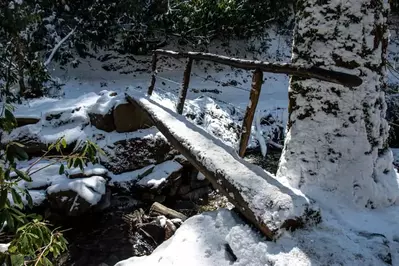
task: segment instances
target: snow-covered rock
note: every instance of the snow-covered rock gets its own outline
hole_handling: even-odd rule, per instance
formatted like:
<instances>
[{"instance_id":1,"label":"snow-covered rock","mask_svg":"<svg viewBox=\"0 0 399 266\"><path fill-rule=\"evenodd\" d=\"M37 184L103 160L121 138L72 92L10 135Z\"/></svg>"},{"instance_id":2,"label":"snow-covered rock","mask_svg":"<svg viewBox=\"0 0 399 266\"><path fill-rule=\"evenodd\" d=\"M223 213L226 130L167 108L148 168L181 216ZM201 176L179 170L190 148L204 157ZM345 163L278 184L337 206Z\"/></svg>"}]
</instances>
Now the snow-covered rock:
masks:
<instances>
[{"instance_id":1,"label":"snow-covered rock","mask_svg":"<svg viewBox=\"0 0 399 266\"><path fill-rule=\"evenodd\" d=\"M128 103L122 103L115 106L113 112L113 118L115 126L115 130L118 132L132 132L141 129L147 128L153 126L153 124L145 114L139 109Z\"/></svg>"},{"instance_id":2,"label":"snow-covered rock","mask_svg":"<svg viewBox=\"0 0 399 266\"><path fill-rule=\"evenodd\" d=\"M163 135L159 133L157 129L153 127L148 129L140 130L136 134L131 137L121 134L121 139L111 143L107 141L109 144L104 149L106 155L102 163L106 168L115 174L118 174L135 170L145 167L152 164L158 164L173 158L178 153L167 141Z\"/></svg>"},{"instance_id":3,"label":"snow-covered rock","mask_svg":"<svg viewBox=\"0 0 399 266\"><path fill-rule=\"evenodd\" d=\"M90 121L87 112L87 107L93 105L99 96L94 93L89 93L78 98L73 101L55 101L49 98L39 99L27 106L20 106L15 115L21 117L27 117L40 118L39 122L35 124L30 124L14 129L11 133L2 135L1 142L6 143L13 141L19 142L25 144L28 154L35 155L41 155L47 148L49 144L56 142L59 138L64 137L68 146L80 140L85 140L87 137L85 130Z\"/></svg>"},{"instance_id":4,"label":"snow-covered rock","mask_svg":"<svg viewBox=\"0 0 399 266\"><path fill-rule=\"evenodd\" d=\"M109 112L103 115L101 114L97 114L89 113L90 121L91 125L97 128L98 129L108 132L114 131L115 129L114 119L113 114L111 109Z\"/></svg>"},{"instance_id":5,"label":"snow-covered rock","mask_svg":"<svg viewBox=\"0 0 399 266\"><path fill-rule=\"evenodd\" d=\"M152 190L156 190L161 189L169 180L168 179L175 177L175 178L179 176L183 167L180 163L173 161L167 161L159 165L154 168L153 172L143 177L137 184L139 187L148 188Z\"/></svg>"},{"instance_id":6,"label":"snow-covered rock","mask_svg":"<svg viewBox=\"0 0 399 266\"><path fill-rule=\"evenodd\" d=\"M88 114L90 118L90 124L99 129L108 132L115 130L115 126L113 113L114 107L118 102L122 101L121 96L114 92L104 91L99 92L100 96L101 95L98 99L96 103L89 108L88 109Z\"/></svg>"},{"instance_id":7,"label":"snow-covered rock","mask_svg":"<svg viewBox=\"0 0 399 266\"><path fill-rule=\"evenodd\" d=\"M87 178L67 179L51 186L47 188L48 200L53 210L69 216L76 216L87 212L100 203L101 200L105 200L104 197L106 194L106 181L103 177L97 176L93 176Z\"/></svg>"}]
</instances>

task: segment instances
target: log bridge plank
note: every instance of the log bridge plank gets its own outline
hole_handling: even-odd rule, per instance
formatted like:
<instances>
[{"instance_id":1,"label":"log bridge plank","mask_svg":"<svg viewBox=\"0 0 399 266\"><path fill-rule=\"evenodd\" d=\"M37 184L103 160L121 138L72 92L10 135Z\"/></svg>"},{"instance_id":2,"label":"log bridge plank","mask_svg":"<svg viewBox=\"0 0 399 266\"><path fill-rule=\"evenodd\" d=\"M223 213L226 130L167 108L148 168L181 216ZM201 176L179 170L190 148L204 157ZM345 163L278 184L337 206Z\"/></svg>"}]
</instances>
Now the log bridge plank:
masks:
<instances>
[{"instance_id":1,"label":"log bridge plank","mask_svg":"<svg viewBox=\"0 0 399 266\"><path fill-rule=\"evenodd\" d=\"M211 182L213 186L223 193L242 215L248 221L257 228L270 240L276 239L280 235L281 229L294 229L302 226L310 221L315 224L321 220L319 210L302 194L284 185L278 181L269 173L258 167L246 162L237 155L235 151L200 128L190 123L182 116L160 105L156 102L144 96L131 97L126 95L128 102L139 108L147 114L154 124L175 148Z\"/></svg>"}]
</instances>

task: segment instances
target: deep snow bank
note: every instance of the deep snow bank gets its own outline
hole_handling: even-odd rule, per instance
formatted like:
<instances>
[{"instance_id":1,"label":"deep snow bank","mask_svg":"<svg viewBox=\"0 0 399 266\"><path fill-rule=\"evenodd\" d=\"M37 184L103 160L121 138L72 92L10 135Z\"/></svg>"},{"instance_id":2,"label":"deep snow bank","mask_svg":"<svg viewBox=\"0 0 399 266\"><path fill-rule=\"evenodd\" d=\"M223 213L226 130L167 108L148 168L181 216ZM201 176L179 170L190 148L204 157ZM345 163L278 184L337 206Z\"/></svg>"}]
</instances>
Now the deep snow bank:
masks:
<instances>
[{"instance_id":1,"label":"deep snow bank","mask_svg":"<svg viewBox=\"0 0 399 266\"><path fill-rule=\"evenodd\" d=\"M359 213L340 207L335 209L324 209L324 222L316 227L297 231L293 233L287 233L275 242L268 242L247 225L232 212L224 209L214 212L200 214L189 219L179 228L174 236L160 246L149 256L135 257L120 262L115 266L146 266L150 265L175 266L223 266L232 265L253 266L276 265L313 265L399 265L399 231L394 220L399 221L399 208L391 208L383 212L364 211Z\"/></svg>"}]
</instances>

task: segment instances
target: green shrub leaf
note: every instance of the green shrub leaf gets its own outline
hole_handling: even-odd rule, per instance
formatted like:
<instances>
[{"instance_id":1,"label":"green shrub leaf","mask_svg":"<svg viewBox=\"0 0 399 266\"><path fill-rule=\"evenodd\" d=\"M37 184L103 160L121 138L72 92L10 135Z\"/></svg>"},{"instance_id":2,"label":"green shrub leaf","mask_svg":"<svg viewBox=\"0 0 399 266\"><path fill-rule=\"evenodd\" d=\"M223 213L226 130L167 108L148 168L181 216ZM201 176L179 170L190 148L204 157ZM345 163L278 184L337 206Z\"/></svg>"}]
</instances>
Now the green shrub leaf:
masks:
<instances>
[{"instance_id":1,"label":"green shrub leaf","mask_svg":"<svg viewBox=\"0 0 399 266\"><path fill-rule=\"evenodd\" d=\"M25 172L21 171L17 169L15 169L15 171L18 176L19 177L28 182L31 182L32 180L32 178Z\"/></svg>"}]
</instances>

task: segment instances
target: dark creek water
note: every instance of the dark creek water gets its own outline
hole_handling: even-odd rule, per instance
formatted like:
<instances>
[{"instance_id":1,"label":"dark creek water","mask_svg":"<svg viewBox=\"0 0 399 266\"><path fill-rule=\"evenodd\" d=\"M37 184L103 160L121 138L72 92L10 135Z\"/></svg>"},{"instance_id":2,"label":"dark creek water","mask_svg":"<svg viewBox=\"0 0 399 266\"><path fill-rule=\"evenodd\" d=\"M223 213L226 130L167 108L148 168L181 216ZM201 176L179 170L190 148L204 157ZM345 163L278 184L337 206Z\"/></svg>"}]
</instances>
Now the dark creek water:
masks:
<instances>
[{"instance_id":1,"label":"dark creek water","mask_svg":"<svg viewBox=\"0 0 399 266\"><path fill-rule=\"evenodd\" d=\"M61 222L62 227L69 230L64 234L69 243L67 252L57 261L56 265L71 265L80 266L99 265L104 266L109 265L113 265L119 261L134 256L150 255L157 245L151 240L139 233L128 216L141 206L145 211L150 206L146 205L136 205L136 200L123 196L119 196L117 202L113 201L111 207L101 213L97 213L69 219ZM125 198L125 204L121 205L120 198Z\"/></svg>"}]
</instances>

